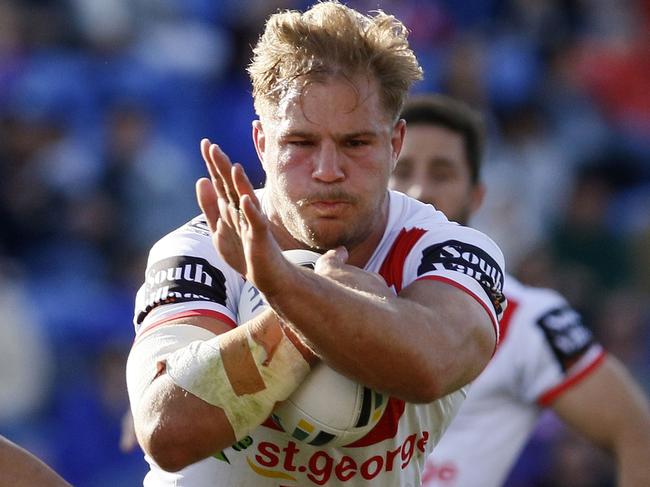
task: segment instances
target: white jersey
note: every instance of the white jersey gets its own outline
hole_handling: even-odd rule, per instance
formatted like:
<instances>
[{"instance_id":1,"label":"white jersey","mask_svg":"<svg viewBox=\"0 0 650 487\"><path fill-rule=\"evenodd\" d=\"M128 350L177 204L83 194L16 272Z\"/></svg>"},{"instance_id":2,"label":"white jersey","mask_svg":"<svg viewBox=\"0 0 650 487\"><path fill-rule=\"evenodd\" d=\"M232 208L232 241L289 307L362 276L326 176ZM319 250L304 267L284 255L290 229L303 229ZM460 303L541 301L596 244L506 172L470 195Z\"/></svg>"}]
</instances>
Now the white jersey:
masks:
<instances>
[{"instance_id":1,"label":"white jersey","mask_svg":"<svg viewBox=\"0 0 650 487\"><path fill-rule=\"evenodd\" d=\"M236 444L220 453L175 473L163 472L149 457L150 470L145 479L144 486L241 486L262 487L326 485L331 486L373 485L390 487L420 485L424 462L464 399L465 391L460 390L431 404L411 404L391 397L380 421L368 435L345 447L329 448L297 441L285 433L270 419ZM503 256L494 242L478 231L449 222L440 212L400 193L391 192L388 223L384 234L365 269L382 275L396 293L419 278L446 282L469 293L488 313L498 334L498 324L503 308ZM237 307L244 279L222 260L214 248L204 221L199 217L165 237L153 247L149 258L145 282L138 293L134 320L138 336L170 320L186 316L209 315L237 326Z\"/></svg>"},{"instance_id":2,"label":"white jersey","mask_svg":"<svg viewBox=\"0 0 650 487\"><path fill-rule=\"evenodd\" d=\"M588 375L603 361L604 353L582 321L580 315L557 293L551 290L524 286L510 276L506 276L504 292L509 303L501 323L502 336L497 352L482 374L469 387L467 400L426 463L422 485L426 487L494 487L501 486L533 429L543 408L549 406L558 396Z\"/></svg>"}]
</instances>

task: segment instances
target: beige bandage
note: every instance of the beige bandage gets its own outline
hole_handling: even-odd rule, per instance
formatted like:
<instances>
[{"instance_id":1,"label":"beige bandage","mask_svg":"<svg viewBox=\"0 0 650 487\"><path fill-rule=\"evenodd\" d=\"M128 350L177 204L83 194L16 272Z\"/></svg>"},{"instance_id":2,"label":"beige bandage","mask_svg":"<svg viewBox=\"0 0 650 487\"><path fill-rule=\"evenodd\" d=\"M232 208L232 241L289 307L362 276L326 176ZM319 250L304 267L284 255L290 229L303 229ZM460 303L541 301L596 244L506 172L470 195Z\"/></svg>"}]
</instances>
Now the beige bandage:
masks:
<instances>
[{"instance_id":1,"label":"beige bandage","mask_svg":"<svg viewBox=\"0 0 650 487\"><path fill-rule=\"evenodd\" d=\"M196 341L168 356L166 363L167 373L175 384L205 401L222 409L226 415L238 441L268 418L277 402L285 400L298 386L309 372L310 368L307 362L293 344L284 334L273 351L272 359L268 360L268 354L264 346L256 342L247 328L247 343L243 344L239 341L228 343L227 334L205 341ZM238 373L238 368L248 369L248 373ZM254 365L252 372L249 365Z\"/></svg>"},{"instance_id":2,"label":"beige bandage","mask_svg":"<svg viewBox=\"0 0 650 487\"><path fill-rule=\"evenodd\" d=\"M203 328L186 324L173 324L159 327L148 333L134 344L128 358L126 370L127 383L130 402L133 411L137 411L143 394L157 375L159 362L164 361L167 356L197 340L208 340L214 338L215 334Z\"/></svg>"}]
</instances>

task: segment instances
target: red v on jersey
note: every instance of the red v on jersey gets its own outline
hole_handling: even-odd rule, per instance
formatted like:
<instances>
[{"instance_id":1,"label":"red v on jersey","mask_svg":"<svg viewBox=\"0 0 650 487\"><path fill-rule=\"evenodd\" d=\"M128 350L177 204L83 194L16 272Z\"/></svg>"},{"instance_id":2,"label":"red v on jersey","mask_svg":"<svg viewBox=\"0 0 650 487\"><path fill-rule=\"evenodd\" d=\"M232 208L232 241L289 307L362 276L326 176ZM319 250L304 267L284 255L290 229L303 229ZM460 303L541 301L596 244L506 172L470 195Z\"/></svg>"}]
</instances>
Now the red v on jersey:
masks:
<instances>
[{"instance_id":1,"label":"red v on jersey","mask_svg":"<svg viewBox=\"0 0 650 487\"><path fill-rule=\"evenodd\" d=\"M402 229L388 254L383 262L379 272L389 286L393 286L396 292L400 292L402 288L404 263L411 250L426 231L417 227L410 230ZM377 424L367 435L346 447L365 447L393 437L397 434L398 424L406 406L403 400L391 397L382 417Z\"/></svg>"}]
</instances>

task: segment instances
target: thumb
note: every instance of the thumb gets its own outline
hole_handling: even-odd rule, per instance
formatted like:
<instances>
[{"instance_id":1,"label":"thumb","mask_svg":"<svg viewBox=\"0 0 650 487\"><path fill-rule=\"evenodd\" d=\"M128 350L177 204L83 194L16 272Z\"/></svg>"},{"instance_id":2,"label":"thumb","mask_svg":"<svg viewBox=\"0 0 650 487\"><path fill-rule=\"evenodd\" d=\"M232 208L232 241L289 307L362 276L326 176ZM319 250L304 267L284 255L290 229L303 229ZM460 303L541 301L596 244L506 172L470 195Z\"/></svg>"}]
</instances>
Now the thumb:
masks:
<instances>
[{"instance_id":1,"label":"thumb","mask_svg":"<svg viewBox=\"0 0 650 487\"><path fill-rule=\"evenodd\" d=\"M348 259L349 255L347 250L343 245L334 249L329 250L318 259L316 263L316 270L324 266L329 266L338 267L346 263Z\"/></svg>"}]
</instances>

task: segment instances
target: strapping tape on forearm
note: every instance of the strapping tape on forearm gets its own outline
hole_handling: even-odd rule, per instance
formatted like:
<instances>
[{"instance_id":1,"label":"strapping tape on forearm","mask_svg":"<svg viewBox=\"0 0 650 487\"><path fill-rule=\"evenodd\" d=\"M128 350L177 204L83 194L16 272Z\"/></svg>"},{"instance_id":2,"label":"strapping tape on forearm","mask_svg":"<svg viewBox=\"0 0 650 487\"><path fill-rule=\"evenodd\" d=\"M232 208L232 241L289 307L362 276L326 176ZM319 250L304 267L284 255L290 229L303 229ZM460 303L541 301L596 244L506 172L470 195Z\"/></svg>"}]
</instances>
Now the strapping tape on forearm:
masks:
<instances>
[{"instance_id":1,"label":"strapping tape on forearm","mask_svg":"<svg viewBox=\"0 0 650 487\"><path fill-rule=\"evenodd\" d=\"M187 324L172 324L157 328L135 343L129 355L127 363L127 383L130 402L134 411L138 410L140 401L147 388L152 382L158 371L157 363L163 361L167 356L197 340L208 340L215 337L214 333L199 327Z\"/></svg>"},{"instance_id":2,"label":"strapping tape on forearm","mask_svg":"<svg viewBox=\"0 0 650 487\"><path fill-rule=\"evenodd\" d=\"M207 402L222 409L226 415L238 440L244 437L268 418L277 402L285 400L302 381L310 370L309 365L290 340L283 335L275 350L271 360L267 362L267 352L263 346L255 342L247 329L247 343L235 342L243 361L252 360L259 375L249 374L248 380L242 380L240 374L234 379L232 353L224 348L220 342L225 340L223 335L207 341L196 341L168 356L166 362L166 372L175 384ZM238 367L246 367L246 363L241 362Z\"/></svg>"}]
</instances>

